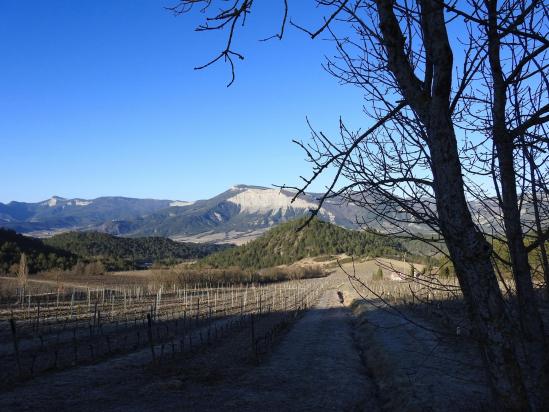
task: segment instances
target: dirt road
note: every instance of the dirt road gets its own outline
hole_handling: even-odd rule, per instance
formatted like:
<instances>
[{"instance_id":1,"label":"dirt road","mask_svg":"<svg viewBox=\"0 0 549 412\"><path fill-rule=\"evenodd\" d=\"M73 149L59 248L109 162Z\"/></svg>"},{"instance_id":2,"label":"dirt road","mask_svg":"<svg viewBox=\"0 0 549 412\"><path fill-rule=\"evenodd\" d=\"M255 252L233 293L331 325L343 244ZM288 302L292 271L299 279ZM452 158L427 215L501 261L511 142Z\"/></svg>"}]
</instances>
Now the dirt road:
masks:
<instances>
[{"instance_id":1,"label":"dirt road","mask_svg":"<svg viewBox=\"0 0 549 412\"><path fill-rule=\"evenodd\" d=\"M213 389L206 401L201 400L202 394L189 398L189 405L201 410L217 410L222 403L228 410L251 411L333 411L376 410L376 403L374 386L367 376L352 338L351 315L348 309L340 304L335 290L328 290L323 296L316 308L308 312L292 329L270 358L267 363L256 368L231 385Z\"/></svg>"}]
</instances>

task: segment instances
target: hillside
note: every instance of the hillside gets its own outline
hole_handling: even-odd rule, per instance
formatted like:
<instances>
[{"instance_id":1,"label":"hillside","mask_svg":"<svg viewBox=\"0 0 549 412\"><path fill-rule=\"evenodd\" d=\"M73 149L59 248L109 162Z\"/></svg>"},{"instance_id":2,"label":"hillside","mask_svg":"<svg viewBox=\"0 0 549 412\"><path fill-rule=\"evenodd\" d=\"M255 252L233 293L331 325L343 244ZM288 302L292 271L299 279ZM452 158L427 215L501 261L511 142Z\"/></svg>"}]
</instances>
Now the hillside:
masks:
<instances>
[{"instance_id":1,"label":"hillside","mask_svg":"<svg viewBox=\"0 0 549 412\"><path fill-rule=\"evenodd\" d=\"M185 243L176 242L166 238L156 237L124 238L97 232L67 232L44 240L44 244L65 250L86 259L101 260L109 270L120 270L133 268L155 262L171 262L205 257L209 254L228 248L227 245Z\"/></svg>"},{"instance_id":2,"label":"hillside","mask_svg":"<svg viewBox=\"0 0 549 412\"><path fill-rule=\"evenodd\" d=\"M252 186L238 185L210 199L200 200L181 207L172 207L154 213L139 221L133 221L126 234L131 235L161 235L189 241L201 241L208 239L218 241L231 242L242 237L257 237L269 228L288 221L307 216L310 210L316 207L317 202L315 194L305 194L292 202L294 192L283 190ZM338 199L325 203L319 214L320 219L349 228L357 228L354 222L355 216L362 216L362 212L355 206Z\"/></svg>"},{"instance_id":3,"label":"hillside","mask_svg":"<svg viewBox=\"0 0 549 412\"><path fill-rule=\"evenodd\" d=\"M167 208L175 204L182 204L186 202L175 202L168 200L144 199L138 199L122 197L102 197L94 199L67 199L53 195L50 199L35 203L27 203L14 201L6 204L0 203L0 226L14 230L20 233L47 235L60 230L73 230L77 229L92 230L108 223L112 224L137 219L160 210Z\"/></svg>"},{"instance_id":4,"label":"hillside","mask_svg":"<svg viewBox=\"0 0 549 412\"><path fill-rule=\"evenodd\" d=\"M407 249L399 242L377 234L349 230L314 218L308 226L297 233L297 229L306 221L305 217L276 226L257 239L238 247L213 254L201 260L201 263L215 267L238 266L242 268L252 268L257 269L291 263L306 257L344 253L356 256L389 256L400 255Z\"/></svg>"},{"instance_id":5,"label":"hillside","mask_svg":"<svg viewBox=\"0 0 549 412\"><path fill-rule=\"evenodd\" d=\"M45 237L64 231L94 231L129 237L158 236L169 237L177 241L231 243L255 238L275 225L308 215L309 211L317 204L318 195L307 193L292 202L294 191L244 185L237 185L211 198L189 202L179 201L108 197L93 199L67 199L56 197L36 203L11 202L7 204L0 203L0 225L32 236ZM364 217L364 211L354 204L345 202L341 199L329 199L319 213L319 218L346 228L356 228L356 218Z\"/></svg>"},{"instance_id":6,"label":"hillside","mask_svg":"<svg viewBox=\"0 0 549 412\"><path fill-rule=\"evenodd\" d=\"M30 273L47 270L55 268L67 269L71 267L76 263L77 257L71 253L43 243L41 240L32 238L18 234L14 231L0 228L0 274L14 273L18 269L15 267L19 264L21 253L26 253L28 265Z\"/></svg>"}]
</instances>

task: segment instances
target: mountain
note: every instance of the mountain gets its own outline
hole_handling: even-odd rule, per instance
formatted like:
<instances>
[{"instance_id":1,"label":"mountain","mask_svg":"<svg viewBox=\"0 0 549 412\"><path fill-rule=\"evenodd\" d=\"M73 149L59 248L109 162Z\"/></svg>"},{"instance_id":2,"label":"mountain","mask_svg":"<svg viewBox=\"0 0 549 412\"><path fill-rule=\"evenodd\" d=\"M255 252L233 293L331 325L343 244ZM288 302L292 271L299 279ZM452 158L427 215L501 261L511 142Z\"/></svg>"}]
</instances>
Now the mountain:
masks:
<instances>
[{"instance_id":1,"label":"mountain","mask_svg":"<svg viewBox=\"0 0 549 412\"><path fill-rule=\"evenodd\" d=\"M137 199L118 197L104 197L90 200L82 199L67 199L56 197L37 203L11 202L7 204L0 203L0 226L12 229L25 234L44 237L60 232L72 230L85 231L97 231L126 237L149 236L169 237L179 241L241 243L255 238L274 225L304 216L315 207L318 195L306 194L292 203L293 191L254 186L238 185L212 198L192 202L167 200ZM357 206L330 199L319 213L320 218L338 225L349 228L356 228L355 220L362 212Z\"/></svg>"},{"instance_id":2,"label":"mountain","mask_svg":"<svg viewBox=\"0 0 549 412\"><path fill-rule=\"evenodd\" d=\"M37 203L11 202L7 204L0 203L0 226L11 229L22 233L41 236L47 236L60 231L75 230L92 230L114 222L133 220L179 203L169 200L137 199L122 197L101 197L93 200L79 199L67 199L54 196L47 200Z\"/></svg>"},{"instance_id":3,"label":"mountain","mask_svg":"<svg viewBox=\"0 0 549 412\"><path fill-rule=\"evenodd\" d=\"M275 225L307 215L316 205L315 195L304 195L292 203L293 192L289 191L252 186L238 185L210 199L197 201L183 206L173 206L132 222L126 222L122 234L131 235L145 235L166 236L178 240L202 242L207 241L230 242L257 237L266 230ZM354 219L361 211L356 207L335 202L326 204L318 215L322 219L349 228L355 228ZM111 232L121 229L120 221L114 226L105 230Z\"/></svg>"},{"instance_id":4,"label":"mountain","mask_svg":"<svg viewBox=\"0 0 549 412\"><path fill-rule=\"evenodd\" d=\"M307 218L303 218L281 224L269 230L260 237L246 244L210 255L202 260L201 263L217 268L236 266L243 268L259 269L284 264L289 264L304 258L325 255L335 255L345 253L349 255L378 257L383 256L399 256L407 250L400 241L379 234L349 230L315 218L301 230L297 231L305 222Z\"/></svg>"},{"instance_id":5,"label":"mountain","mask_svg":"<svg viewBox=\"0 0 549 412\"><path fill-rule=\"evenodd\" d=\"M209 242L241 244L256 238L273 226L307 215L315 207L321 195L312 193L302 195L292 204L293 191L245 185L237 185L209 199L193 201L138 199L122 197L102 197L95 199L66 199L55 196L39 203L11 202L7 204L0 203L0 227L9 228L31 236L48 237L60 232L73 231L94 231L127 237L160 236L183 242ZM356 222L364 219L370 222L372 215L365 214L365 210L340 198L334 198L325 202L318 216L322 220L350 229L360 228ZM498 210L494 199L488 199L483 203L472 200L470 207L473 217L489 232L495 229L502 233L502 222L487 212L491 209ZM532 212L531 202L526 199L522 206L523 220L531 220ZM423 225L408 223L408 230L415 232L425 232L430 230ZM379 221L375 229L387 232L387 221Z\"/></svg>"}]
</instances>

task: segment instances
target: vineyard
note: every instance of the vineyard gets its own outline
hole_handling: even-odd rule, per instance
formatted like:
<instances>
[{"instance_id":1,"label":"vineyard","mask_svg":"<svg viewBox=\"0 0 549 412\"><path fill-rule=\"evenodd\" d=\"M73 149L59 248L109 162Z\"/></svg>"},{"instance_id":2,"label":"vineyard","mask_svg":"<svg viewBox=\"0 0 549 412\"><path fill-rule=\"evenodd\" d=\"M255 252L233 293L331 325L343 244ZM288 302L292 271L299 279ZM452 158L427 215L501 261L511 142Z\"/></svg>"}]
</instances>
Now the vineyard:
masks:
<instances>
[{"instance_id":1,"label":"vineyard","mask_svg":"<svg viewBox=\"0 0 549 412\"><path fill-rule=\"evenodd\" d=\"M231 334L247 330L249 339L243 346L257 360L267 351L278 333L304 310L312 306L327 286L325 278L303 281L297 280L264 285L231 284L227 285L198 285L180 288L174 285L170 288L138 285L95 289L76 289L51 293L28 293L24 290L18 290L17 294L0 300L0 361L4 367L0 370L0 388L6 388L49 372L105 361L123 355L135 355L142 361L153 364L181 356L188 356L208 345L215 345Z\"/></svg>"}]
</instances>

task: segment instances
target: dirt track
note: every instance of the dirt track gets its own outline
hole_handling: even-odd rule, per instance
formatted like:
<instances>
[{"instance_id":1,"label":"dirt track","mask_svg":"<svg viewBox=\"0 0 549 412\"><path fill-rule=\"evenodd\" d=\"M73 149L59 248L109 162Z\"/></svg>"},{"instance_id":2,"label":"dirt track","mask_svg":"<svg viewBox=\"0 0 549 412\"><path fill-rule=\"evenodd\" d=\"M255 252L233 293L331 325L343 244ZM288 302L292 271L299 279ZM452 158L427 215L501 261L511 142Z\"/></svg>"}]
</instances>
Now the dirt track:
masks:
<instances>
[{"instance_id":1,"label":"dirt track","mask_svg":"<svg viewBox=\"0 0 549 412\"><path fill-rule=\"evenodd\" d=\"M367 377L352 338L351 315L348 309L340 304L334 290L329 290L324 295L315 309L308 312L292 329L270 358L267 363L256 368L231 385L222 385L209 393L207 401L202 400L195 390L188 404L200 410L218 410L221 403L229 410L250 411L264 410L271 411L293 410L298 411L325 411L376 410L376 404L374 386Z\"/></svg>"}]
</instances>

